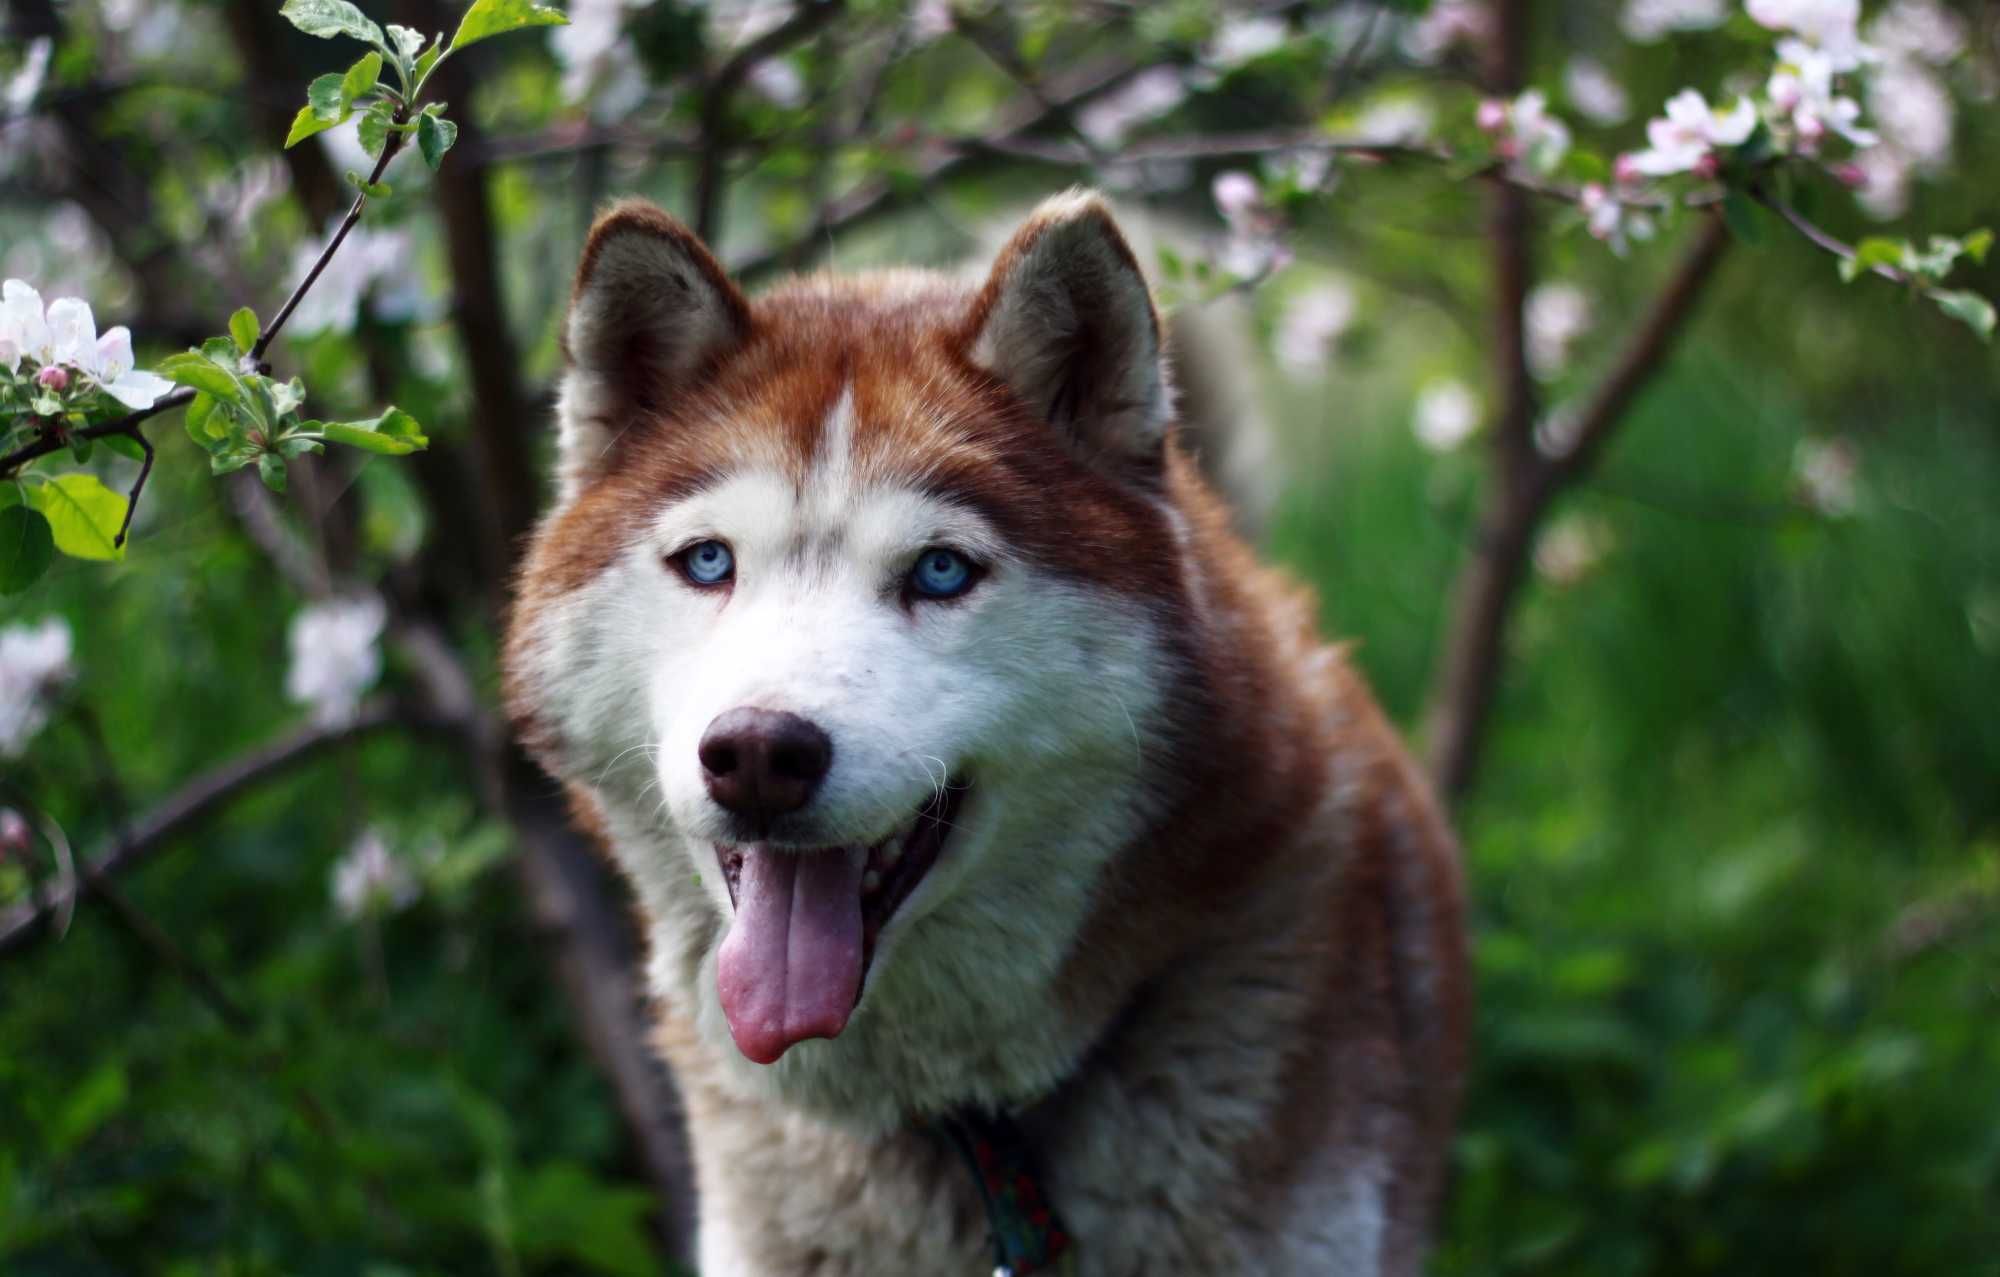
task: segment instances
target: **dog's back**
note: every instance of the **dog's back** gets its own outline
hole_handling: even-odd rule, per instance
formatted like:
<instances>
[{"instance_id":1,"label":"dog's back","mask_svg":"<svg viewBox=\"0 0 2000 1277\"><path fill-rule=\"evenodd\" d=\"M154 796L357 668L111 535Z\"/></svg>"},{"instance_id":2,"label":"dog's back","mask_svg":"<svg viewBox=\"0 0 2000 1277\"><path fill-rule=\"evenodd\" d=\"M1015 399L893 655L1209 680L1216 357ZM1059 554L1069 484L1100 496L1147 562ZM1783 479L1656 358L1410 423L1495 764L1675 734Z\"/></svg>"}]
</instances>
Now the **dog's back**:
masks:
<instances>
[{"instance_id":1,"label":"dog's back","mask_svg":"<svg viewBox=\"0 0 2000 1277\"><path fill-rule=\"evenodd\" d=\"M991 1265L982 1195L939 1128L961 1113L1008 1113L1087 1274L1415 1272L1439 1190L1464 1063L1467 1002L1460 887L1453 843L1400 746L1341 652L1315 637L1310 597L1256 562L1172 433L1159 329L1133 261L1099 203L1069 196L1031 218L978 290L926 275L813 280L744 300L687 233L652 211L614 212L592 236L569 326L563 494L535 540L509 641L509 690L518 723L632 876L650 920L661 1046L684 1088L699 1173L704 1276L981 1272Z\"/></svg>"}]
</instances>

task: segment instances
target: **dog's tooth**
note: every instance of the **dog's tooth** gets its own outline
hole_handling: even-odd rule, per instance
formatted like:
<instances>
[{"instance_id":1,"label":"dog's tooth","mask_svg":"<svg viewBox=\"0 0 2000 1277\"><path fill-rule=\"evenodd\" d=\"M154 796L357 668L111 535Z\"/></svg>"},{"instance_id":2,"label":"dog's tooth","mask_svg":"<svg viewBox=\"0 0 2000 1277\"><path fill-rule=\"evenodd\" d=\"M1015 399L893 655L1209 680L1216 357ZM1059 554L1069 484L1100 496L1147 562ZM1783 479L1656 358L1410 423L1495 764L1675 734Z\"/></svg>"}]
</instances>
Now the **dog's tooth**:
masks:
<instances>
[{"instance_id":1,"label":"dog's tooth","mask_svg":"<svg viewBox=\"0 0 2000 1277\"><path fill-rule=\"evenodd\" d=\"M862 879L862 889L865 894L871 894L877 891L881 885L881 875L872 868L864 872Z\"/></svg>"}]
</instances>

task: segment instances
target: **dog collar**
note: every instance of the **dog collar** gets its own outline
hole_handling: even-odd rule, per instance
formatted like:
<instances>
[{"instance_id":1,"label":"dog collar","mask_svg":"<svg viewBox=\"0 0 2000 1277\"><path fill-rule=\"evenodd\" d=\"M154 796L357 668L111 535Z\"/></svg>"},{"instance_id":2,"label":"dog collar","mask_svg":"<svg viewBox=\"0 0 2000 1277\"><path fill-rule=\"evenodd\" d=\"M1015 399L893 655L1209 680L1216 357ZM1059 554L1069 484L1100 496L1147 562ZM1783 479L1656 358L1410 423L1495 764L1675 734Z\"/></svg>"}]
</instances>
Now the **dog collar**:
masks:
<instances>
[{"instance_id":1,"label":"dog collar","mask_svg":"<svg viewBox=\"0 0 2000 1277\"><path fill-rule=\"evenodd\" d=\"M974 1178L986 1210L995 1259L994 1277L1030 1277L1035 1274L1074 1274L1076 1258L1073 1240L1054 1212L1035 1170L1027 1143L1019 1128L1004 1115L965 1110L937 1120L936 1126L957 1149Z\"/></svg>"}]
</instances>

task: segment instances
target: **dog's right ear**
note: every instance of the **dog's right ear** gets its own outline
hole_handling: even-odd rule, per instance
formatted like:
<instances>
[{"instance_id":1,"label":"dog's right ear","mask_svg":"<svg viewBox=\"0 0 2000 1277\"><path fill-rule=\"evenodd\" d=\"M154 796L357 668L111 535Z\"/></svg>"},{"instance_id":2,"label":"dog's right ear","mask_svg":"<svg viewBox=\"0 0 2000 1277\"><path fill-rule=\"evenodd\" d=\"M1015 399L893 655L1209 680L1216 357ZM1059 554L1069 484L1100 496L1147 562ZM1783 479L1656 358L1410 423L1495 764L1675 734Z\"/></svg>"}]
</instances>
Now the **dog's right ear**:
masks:
<instances>
[{"instance_id":1,"label":"dog's right ear","mask_svg":"<svg viewBox=\"0 0 2000 1277\"><path fill-rule=\"evenodd\" d=\"M583 253L561 341L569 363L559 398L559 488L566 501L606 466L620 436L697 384L719 360L746 340L750 329L749 304L699 238L685 226L648 201L630 200L609 208L593 225Z\"/></svg>"}]
</instances>

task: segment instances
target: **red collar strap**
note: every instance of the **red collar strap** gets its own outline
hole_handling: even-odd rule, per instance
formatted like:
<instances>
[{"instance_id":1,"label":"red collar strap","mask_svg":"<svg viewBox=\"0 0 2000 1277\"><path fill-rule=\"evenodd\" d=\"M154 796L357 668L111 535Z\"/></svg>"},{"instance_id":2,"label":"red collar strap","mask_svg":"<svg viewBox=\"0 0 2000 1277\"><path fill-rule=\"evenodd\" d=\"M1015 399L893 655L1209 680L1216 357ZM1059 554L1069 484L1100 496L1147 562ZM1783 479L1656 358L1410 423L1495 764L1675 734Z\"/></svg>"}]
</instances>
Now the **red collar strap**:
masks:
<instances>
[{"instance_id":1,"label":"red collar strap","mask_svg":"<svg viewBox=\"0 0 2000 1277\"><path fill-rule=\"evenodd\" d=\"M1036 1274L1062 1274L1074 1271L1075 1257L1073 1240L1054 1212L1035 1170L1026 1140L1014 1123L1003 1115L964 1110L936 1121L935 1125L959 1151L978 1186L986 1209L995 1257L994 1277L1031 1277Z\"/></svg>"}]
</instances>

